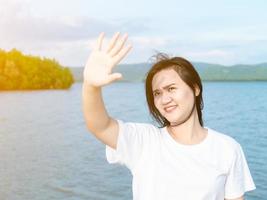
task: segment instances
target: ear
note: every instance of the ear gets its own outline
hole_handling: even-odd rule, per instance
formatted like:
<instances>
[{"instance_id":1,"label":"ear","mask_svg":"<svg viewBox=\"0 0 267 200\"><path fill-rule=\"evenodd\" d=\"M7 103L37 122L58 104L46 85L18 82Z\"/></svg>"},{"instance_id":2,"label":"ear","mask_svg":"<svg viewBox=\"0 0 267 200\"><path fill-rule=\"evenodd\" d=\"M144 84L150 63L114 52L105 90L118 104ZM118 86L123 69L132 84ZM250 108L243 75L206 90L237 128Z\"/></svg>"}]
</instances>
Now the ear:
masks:
<instances>
[{"instance_id":1,"label":"ear","mask_svg":"<svg viewBox=\"0 0 267 200\"><path fill-rule=\"evenodd\" d=\"M198 85L194 85L194 90L195 96L198 96L200 93L200 89L199 89Z\"/></svg>"}]
</instances>

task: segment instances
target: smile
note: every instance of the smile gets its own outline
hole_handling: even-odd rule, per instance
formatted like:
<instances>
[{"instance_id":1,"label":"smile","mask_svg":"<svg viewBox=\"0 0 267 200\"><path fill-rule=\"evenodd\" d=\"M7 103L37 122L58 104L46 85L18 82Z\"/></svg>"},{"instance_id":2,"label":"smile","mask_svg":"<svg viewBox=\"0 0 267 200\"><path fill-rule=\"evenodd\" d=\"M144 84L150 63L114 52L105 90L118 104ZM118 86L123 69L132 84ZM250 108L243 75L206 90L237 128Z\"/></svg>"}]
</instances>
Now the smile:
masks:
<instances>
[{"instance_id":1,"label":"smile","mask_svg":"<svg viewBox=\"0 0 267 200\"><path fill-rule=\"evenodd\" d=\"M172 112L177 106L176 105L174 106L165 107L164 110L167 112Z\"/></svg>"}]
</instances>

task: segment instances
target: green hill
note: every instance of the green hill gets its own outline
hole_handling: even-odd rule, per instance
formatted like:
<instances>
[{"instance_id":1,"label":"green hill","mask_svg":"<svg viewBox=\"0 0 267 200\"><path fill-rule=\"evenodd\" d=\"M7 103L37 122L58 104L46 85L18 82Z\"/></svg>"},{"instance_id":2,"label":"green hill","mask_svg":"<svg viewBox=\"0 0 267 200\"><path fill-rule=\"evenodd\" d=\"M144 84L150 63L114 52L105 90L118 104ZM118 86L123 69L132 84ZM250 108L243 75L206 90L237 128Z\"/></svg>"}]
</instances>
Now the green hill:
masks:
<instances>
[{"instance_id":1,"label":"green hill","mask_svg":"<svg viewBox=\"0 0 267 200\"><path fill-rule=\"evenodd\" d=\"M203 81L267 81L267 63L263 63L254 65L241 65L225 66L217 64L213 64L198 62L193 63L200 76ZM147 63L138 63L136 64L122 64L117 66L114 71L119 72L123 74L123 79L120 81L125 81L136 82L143 81L148 70L150 69L151 65ZM71 70L73 74L76 81L82 81L82 75L83 67L72 67Z\"/></svg>"}]
</instances>

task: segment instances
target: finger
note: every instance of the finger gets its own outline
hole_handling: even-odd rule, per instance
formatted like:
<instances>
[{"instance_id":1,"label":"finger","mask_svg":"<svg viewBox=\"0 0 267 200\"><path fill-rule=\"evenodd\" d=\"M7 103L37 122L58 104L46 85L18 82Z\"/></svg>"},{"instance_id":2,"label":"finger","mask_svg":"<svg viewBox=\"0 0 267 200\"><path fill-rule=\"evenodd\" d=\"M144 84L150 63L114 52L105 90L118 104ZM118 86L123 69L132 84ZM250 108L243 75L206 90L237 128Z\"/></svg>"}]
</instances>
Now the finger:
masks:
<instances>
[{"instance_id":1,"label":"finger","mask_svg":"<svg viewBox=\"0 0 267 200\"><path fill-rule=\"evenodd\" d=\"M109 53L114 46L118 39L120 35L120 32L118 32L114 34L110 42L109 43L107 50L107 53Z\"/></svg>"},{"instance_id":2,"label":"finger","mask_svg":"<svg viewBox=\"0 0 267 200\"><path fill-rule=\"evenodd\" d=\"M117 55L113 57L114 61L114 66L120 62L128 53L132 48L132 45L128 45L122 49Z\"/></svg>"},{"instance_id":3,"label":"finger","mask_svg":"<svg viewBox=\"0 0 267 200\"><path fill-rule=\"evenodd\" d=\"M96 50L101 50L103 40L105 33L103 32L102 31L99 35L94 48Z\"/></svg>"},{"instance_id":4,"label":"finger","mask_svg":"<svg viewBox=\"0 0 267 200\"><path fill-rule=\"evenodd\" d=\"M124 45L128 37L127 33L126 35L125 33L124 35L120 40L116 42L114 47L110 52L109 54L113 57L114 55L115 57L117 53L118 54Z\"/></svg>"}]
</instances>

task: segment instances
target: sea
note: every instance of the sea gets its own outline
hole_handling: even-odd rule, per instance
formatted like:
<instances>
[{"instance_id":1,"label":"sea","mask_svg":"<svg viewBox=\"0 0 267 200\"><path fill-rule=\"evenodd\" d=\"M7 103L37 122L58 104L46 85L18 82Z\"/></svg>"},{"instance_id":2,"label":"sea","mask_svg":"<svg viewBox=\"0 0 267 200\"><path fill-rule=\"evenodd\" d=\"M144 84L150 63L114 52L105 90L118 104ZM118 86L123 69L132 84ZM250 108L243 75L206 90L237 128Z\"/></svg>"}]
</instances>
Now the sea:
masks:
<instances>
[{"instance_id":1,"label":"sea","mask_svg":"<svg viewBox=\"0 0 267 200\"><path fill-rule=\"evenodd\" d=\"M69 90L11 91L0 91L0 200L132 200L132 176L130 172L125 166L116 164L108 164L105 155L105 145L96 139L86 128L82 110L81 95L82 83L75 83ZM245 154L253 180L257 188L245 194L245 200L267 200L267 194L267 82L249 82L203 82L203 90L204 108L203 113L204 125L235 138L241 145ZM145 96L144 84L140 82L124 83L119 82L103 87L103 98L109 115L113 117L124 121L154 123L148 111Z\"/></svg>"}]
</instances>

